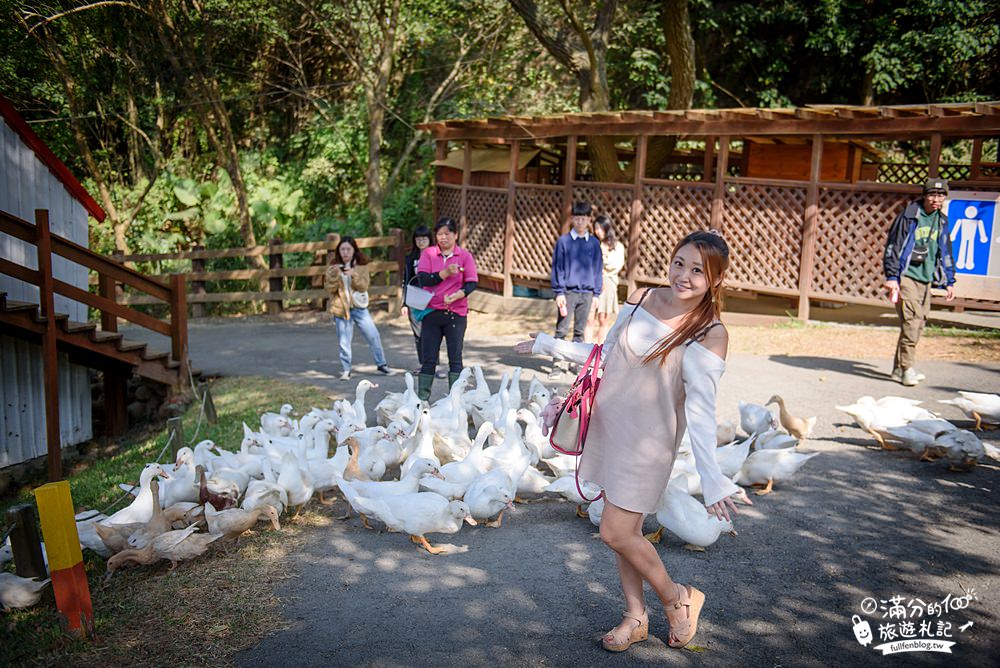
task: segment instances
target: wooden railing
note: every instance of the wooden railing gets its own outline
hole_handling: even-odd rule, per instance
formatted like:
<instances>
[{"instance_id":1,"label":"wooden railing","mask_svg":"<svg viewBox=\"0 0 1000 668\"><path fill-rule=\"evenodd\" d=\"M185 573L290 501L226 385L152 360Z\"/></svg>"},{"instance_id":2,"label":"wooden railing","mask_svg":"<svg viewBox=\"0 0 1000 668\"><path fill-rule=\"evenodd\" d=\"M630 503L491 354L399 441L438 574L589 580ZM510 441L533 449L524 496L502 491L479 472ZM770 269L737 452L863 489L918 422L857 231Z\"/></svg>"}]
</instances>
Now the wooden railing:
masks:
<instances>
[{"instance_id":1,"label":"wooden railing","mask_svg":"<svg viewBox=\"0 0 1000 668\"><path fill-rule=\"evenodd\" d=\"M50 234L48 210L35 210L35 224L30 223L0 210L0 231L35 246L37 250L37 269L33 269L4 258L0 258L0 272L39 287L39 309L45 325L42 341L46 406L46 417L50 479L59 479L61 475L60 442L58 403L57 330L53 295L58 294L96 309L100 312L101 329L106 332L117 332L117 317L171 338L171 357L180 364L181 379L187 370L187 313L185 279L183 275L175 274L157 281L62 237ZM169 305L169 319L165 322L115 301L115 285L121 283ZM58 255L93 272L97 287L97 294L57 279L52 275L53 255Z\"/></svg>"},{"instance_id":2,"label":"wooden railing","mask_svg":"<svg viewBox=\"0 0 1000 668\"><path fill-rule=\"evenodd\" d=\"M201 247L173 253L139 254L115 257L126 263L169 262L175 264L190 261L190 270L183 273L190 288L186 301L192 305L193 318L205 315L204 305L212 303L264 302L270 314L281 312L287 300L325 300L328 294L319 284L340 241L340 234L332 233L324 241L289 243L273 240L268 244L247 248L235 248L207 250ZM373 302L388 301L391 309L400 306L401 292L398 278L401 274L405 255L403 230L393 228L388 236L355 238L360 249L388 249L387 259L372 259L368 265L373 278L369 292ZM248 258L267 256L267 269L244 268L220 270L206 270L206 261L228 258ZM321 260L308 266L286 267L285 253L324 253ZM131 305L149 305L162 303L162 298L154 294L126 294L119 296L119 302ZM234 280L254 281L268 289L246 290L220 290L211 283ZM312 277L311 286L305 289L285 285L285 278ZM174 274L154 274L149 277L156 281L163 281Z\"/></svg>"}]
</instances>

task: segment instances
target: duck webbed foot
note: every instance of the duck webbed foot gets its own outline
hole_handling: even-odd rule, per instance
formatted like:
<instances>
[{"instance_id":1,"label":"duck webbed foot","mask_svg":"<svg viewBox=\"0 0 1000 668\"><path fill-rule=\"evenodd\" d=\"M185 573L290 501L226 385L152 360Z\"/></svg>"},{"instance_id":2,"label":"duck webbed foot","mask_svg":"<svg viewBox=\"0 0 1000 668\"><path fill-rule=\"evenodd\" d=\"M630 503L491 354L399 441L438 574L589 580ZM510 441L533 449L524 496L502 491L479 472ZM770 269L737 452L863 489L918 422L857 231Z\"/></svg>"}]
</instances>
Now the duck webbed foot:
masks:
<instances>
[{"instance_id":1,"label":"duck webbed foot","mask_svg":"<svg viewBox=\"0 0 1000 668\"><path fill-rule=\"evenodd\" d=\"M646 534L644 536L645 539L654 544L658 544L661 542L664 531L664 527L660 526L658 530L652 533Z\"/></svg>"},{"instance_id":2,"label":"duck webbed foot","mask_svg":"<svg viewBox=\"0 0 1000 668\"><path fill-rule=\"evenodd\" d=\"M763 489L757 490L755 492L756 495L764 495L772 493L773 489L773 478L769 478L767 483Z\"/></svg>"},{"instance_id":3,"label":"duck webbed foot","mask_svg":"<svg viewBox=\"0 0 1000 668\"><path fill-rule=\"evenodd\" d=\"M334 504L336 500L336 496L329 499L325 499L325 491L321 491L319 494L319 500L321 504L329 506Z\"/></svg>"},{"instance_id":4,"label":"duck webbed foot","mask_svg":"<svg viewBox=\"0 0 1000 668\"><path fill-rule=\"evenodd\" d=\"M410 535L410 540L419 546L423 548L433 555L437 555L445 552L447 550L443 547L436 547L430 544L424 536L414 536Z\"/></svg>"},{"instance_id":5,"label":"duck webbed foot","mask_svg":"<svg viewBox=\"0 0 1000 668\"><path fill-rule=\"evenodd\" d=\"M577 504L576 509L576 516L585 519L589 519L588 515L583 509L582 504Z\"/></svg>"},{"instance_id":6,"label":"duck webbed foot","mask_svg":"<svg viewBox=\"0 0 1000 668\"><path fill-rule=\"evenodd\" d=\"M697 552L706 552L706 548L704 547L692 544L684 544L684 549Z\"/></svg>"},{"instance_id":7,"label":"duck webbed foot","mask_svg":"<svg viewBox=\"0 0 1000 668\"><path fill-rule=\"evenodd\" d=\"M362 513L358 513L358 514L362 521L363 525L366 529L374 531L374 527L370 524L367 517Z\"/></svg>"},{"instance_id":8,"label":"duck webbed foot","mask_svg":"<svg viewBox=\"0 0 1000 668\"><path fill-rule=\"evenodd\" d=\"M495 528L500 528L502 524L502 520L504 511L501 511L497 517L496 520L490 521L485 522L484 525L488 527Z\"/></svg>"}]
</instances>

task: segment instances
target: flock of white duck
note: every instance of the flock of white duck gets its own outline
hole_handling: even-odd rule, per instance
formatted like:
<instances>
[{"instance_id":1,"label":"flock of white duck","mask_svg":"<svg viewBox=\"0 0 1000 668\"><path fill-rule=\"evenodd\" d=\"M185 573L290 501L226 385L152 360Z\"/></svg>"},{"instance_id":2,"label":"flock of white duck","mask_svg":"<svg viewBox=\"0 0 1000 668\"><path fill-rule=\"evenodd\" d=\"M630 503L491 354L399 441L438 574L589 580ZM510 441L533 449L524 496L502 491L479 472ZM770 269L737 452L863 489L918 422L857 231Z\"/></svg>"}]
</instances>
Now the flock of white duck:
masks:
<instances>
[{"instance_id":1,"label":"flock of white duck","mask_svg":"<svg viewBox=\"0 0 1000 668\"><path fill-rule=\"evenodd\" d=\"M282 514L294 508L296 514L315 496L323 505L334 502L326 497L337 489L368 529L373 518L435 555L447 550L428 541L426 534L455 534L465 524L501 527L504 513L526 494L556 493L576 503L576 514L599 525L603 499L587 504L601 490L583 480L581 497L575 476L576 459L556 452L543 434L540 415L552 394L538 379L531 379L526 396L521 393L521 368L503 376L498 391L492 393L479 367L464 370L445 397L430 406L418 398L409 372L403 393L387 393L370 412L366 407L367 393L378 386L365 379L357 384L354 401L336 401L330 410L314 408L296 421L292 405L261 415L258 431L246 425L239 451L228 451L208 440L179 450L173 464L150 463L143 469L133 503L110 516L87 511L76 516L80 544L107 558L108 577L123 566L170 560L172 569L179 563L202 555L215 540L233 541L265 519L278 531ZM770 494L774 484L786 481L814 455L797 451L798 442L810 436L817 418L799 418L789 413L780 395L761 405L739 402L740 427L748 436L738 440L735 422L718 424L716 457L721 471L739 485L762 487L756 494ZM887 448L896 442L930 457L944 455L955 465L967 466L987 452L977 437L919 408L917 402L897 397L865 398L843 408ZM702 488L686 435L654 515L662 528L646 537L657 543L665 529L679 537L688 549L703 550L724 533L736 535L731 523L711 516L697 498ZM35 604L46 584L0 572L0 604L7 609ZM978 421L1000 422L1000 396L964 393L952 402ZM765 406L777 403L777 417Z\"/></svg>"}]
</instances>

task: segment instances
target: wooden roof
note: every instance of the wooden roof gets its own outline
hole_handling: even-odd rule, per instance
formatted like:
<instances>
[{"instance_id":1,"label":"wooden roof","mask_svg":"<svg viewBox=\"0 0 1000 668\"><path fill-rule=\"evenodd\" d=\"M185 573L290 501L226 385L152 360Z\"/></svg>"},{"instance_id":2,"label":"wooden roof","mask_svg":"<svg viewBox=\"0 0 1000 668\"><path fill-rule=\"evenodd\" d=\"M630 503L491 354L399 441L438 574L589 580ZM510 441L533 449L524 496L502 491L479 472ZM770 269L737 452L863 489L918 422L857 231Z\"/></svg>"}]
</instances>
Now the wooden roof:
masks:
<instances>
[{"instance_id":1,"label":"wooden roof","mask_svg":"<svg viewBox=\"0 0 1000 668\"><path fill-rule=\"evenodd\" d=\"M533 139L580 135L676 134L689 136L804 135L820 134L841 136L884 137L921 136L938 133L952 137L989 136L1000 133L1000 100L991 102L886 106L812 105L794 108L743 108L670 111L630 111L564 114L544 116L508 116L479 119L459 119L429 122L418 127L431 133L436 140L473 140L501 142L518 139Z\"/></svg>"}]
</instances>

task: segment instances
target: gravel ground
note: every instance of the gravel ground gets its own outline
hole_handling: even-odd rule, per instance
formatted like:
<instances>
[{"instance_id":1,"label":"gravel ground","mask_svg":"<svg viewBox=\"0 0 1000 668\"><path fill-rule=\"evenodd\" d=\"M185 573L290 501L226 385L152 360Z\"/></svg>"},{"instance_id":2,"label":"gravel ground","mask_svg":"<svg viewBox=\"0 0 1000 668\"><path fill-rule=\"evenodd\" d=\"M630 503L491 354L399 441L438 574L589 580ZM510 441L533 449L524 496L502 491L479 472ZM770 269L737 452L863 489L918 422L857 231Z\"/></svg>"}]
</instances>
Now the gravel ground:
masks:
<instances>
[{"instance_id":1,"label":"gravel ground","mask_svg":"<svg viewBox=\"0 0 1000 668\"><path fill-rule=\"evenodd\" d=\"M819 416L814 436L800 449L820 453L791 481L755 501L736 521L737 537L724 536L704 553L690 552L668 534L659 550L672 577L701 587L708 597L693 653L665 647L667 628L659 603L650 598L651 638L620 656L611 656L599 649L600 634L615 624L622 605L613 560L588 521L575 518L571 503L551 499L523 505L497 529L467 527L454 536L430 536L432 542L456 545L458 553L435 557L414 548L405 536L365 531L355 519L317 529L286 567L295 576L278 586L281 628L236 658L239 665L484 666L584 666L611 661L624 665L789 666L924 665L995 666L1000 633L997 575L1000 570L1000 541L994 493L999 469L990 462L967 473L950 473L942 462L923 463L905 454L874 449L872 440L833 407L867 394L911 396L962 426L969 424L956 408L935 403L959 390L994 391L1000 386L1000 363L929 360L921 365L929 380L914 389L887 382L888 360L882 349L873 350L859 333L856 353L833 358L819 335L812 354L731 354L719 401L719 419L737 419L737 400L762 402L775 392L784 396L793 414ZM241 323L191 323L190 334L193 364L207 373L268 375L330 388L332 396L340 396L374 368L364 342L356 339L357 374L350 384L338 381L335 334L329 322L249 320ZM938 601L974 590L969 608L944 614L936 621L951 622L952 654L917 652L887 657L854 641L851 619L866 598ZM471 328L465 362L483 364L494 387L500 374L516 363L545 374L548 362L518 358L510 353L518 329L507 320L485 335ZM412 340L406 328L382 325L390 366L412 366ZM379 378L382 391L402 388L402 377ZM891 621L878 612L868 618L880 645L879 625ZM444 393L444 381L438 381L435 396ZM998 431L985 434L997 444Z\"/></svg>"}]
</instances>

